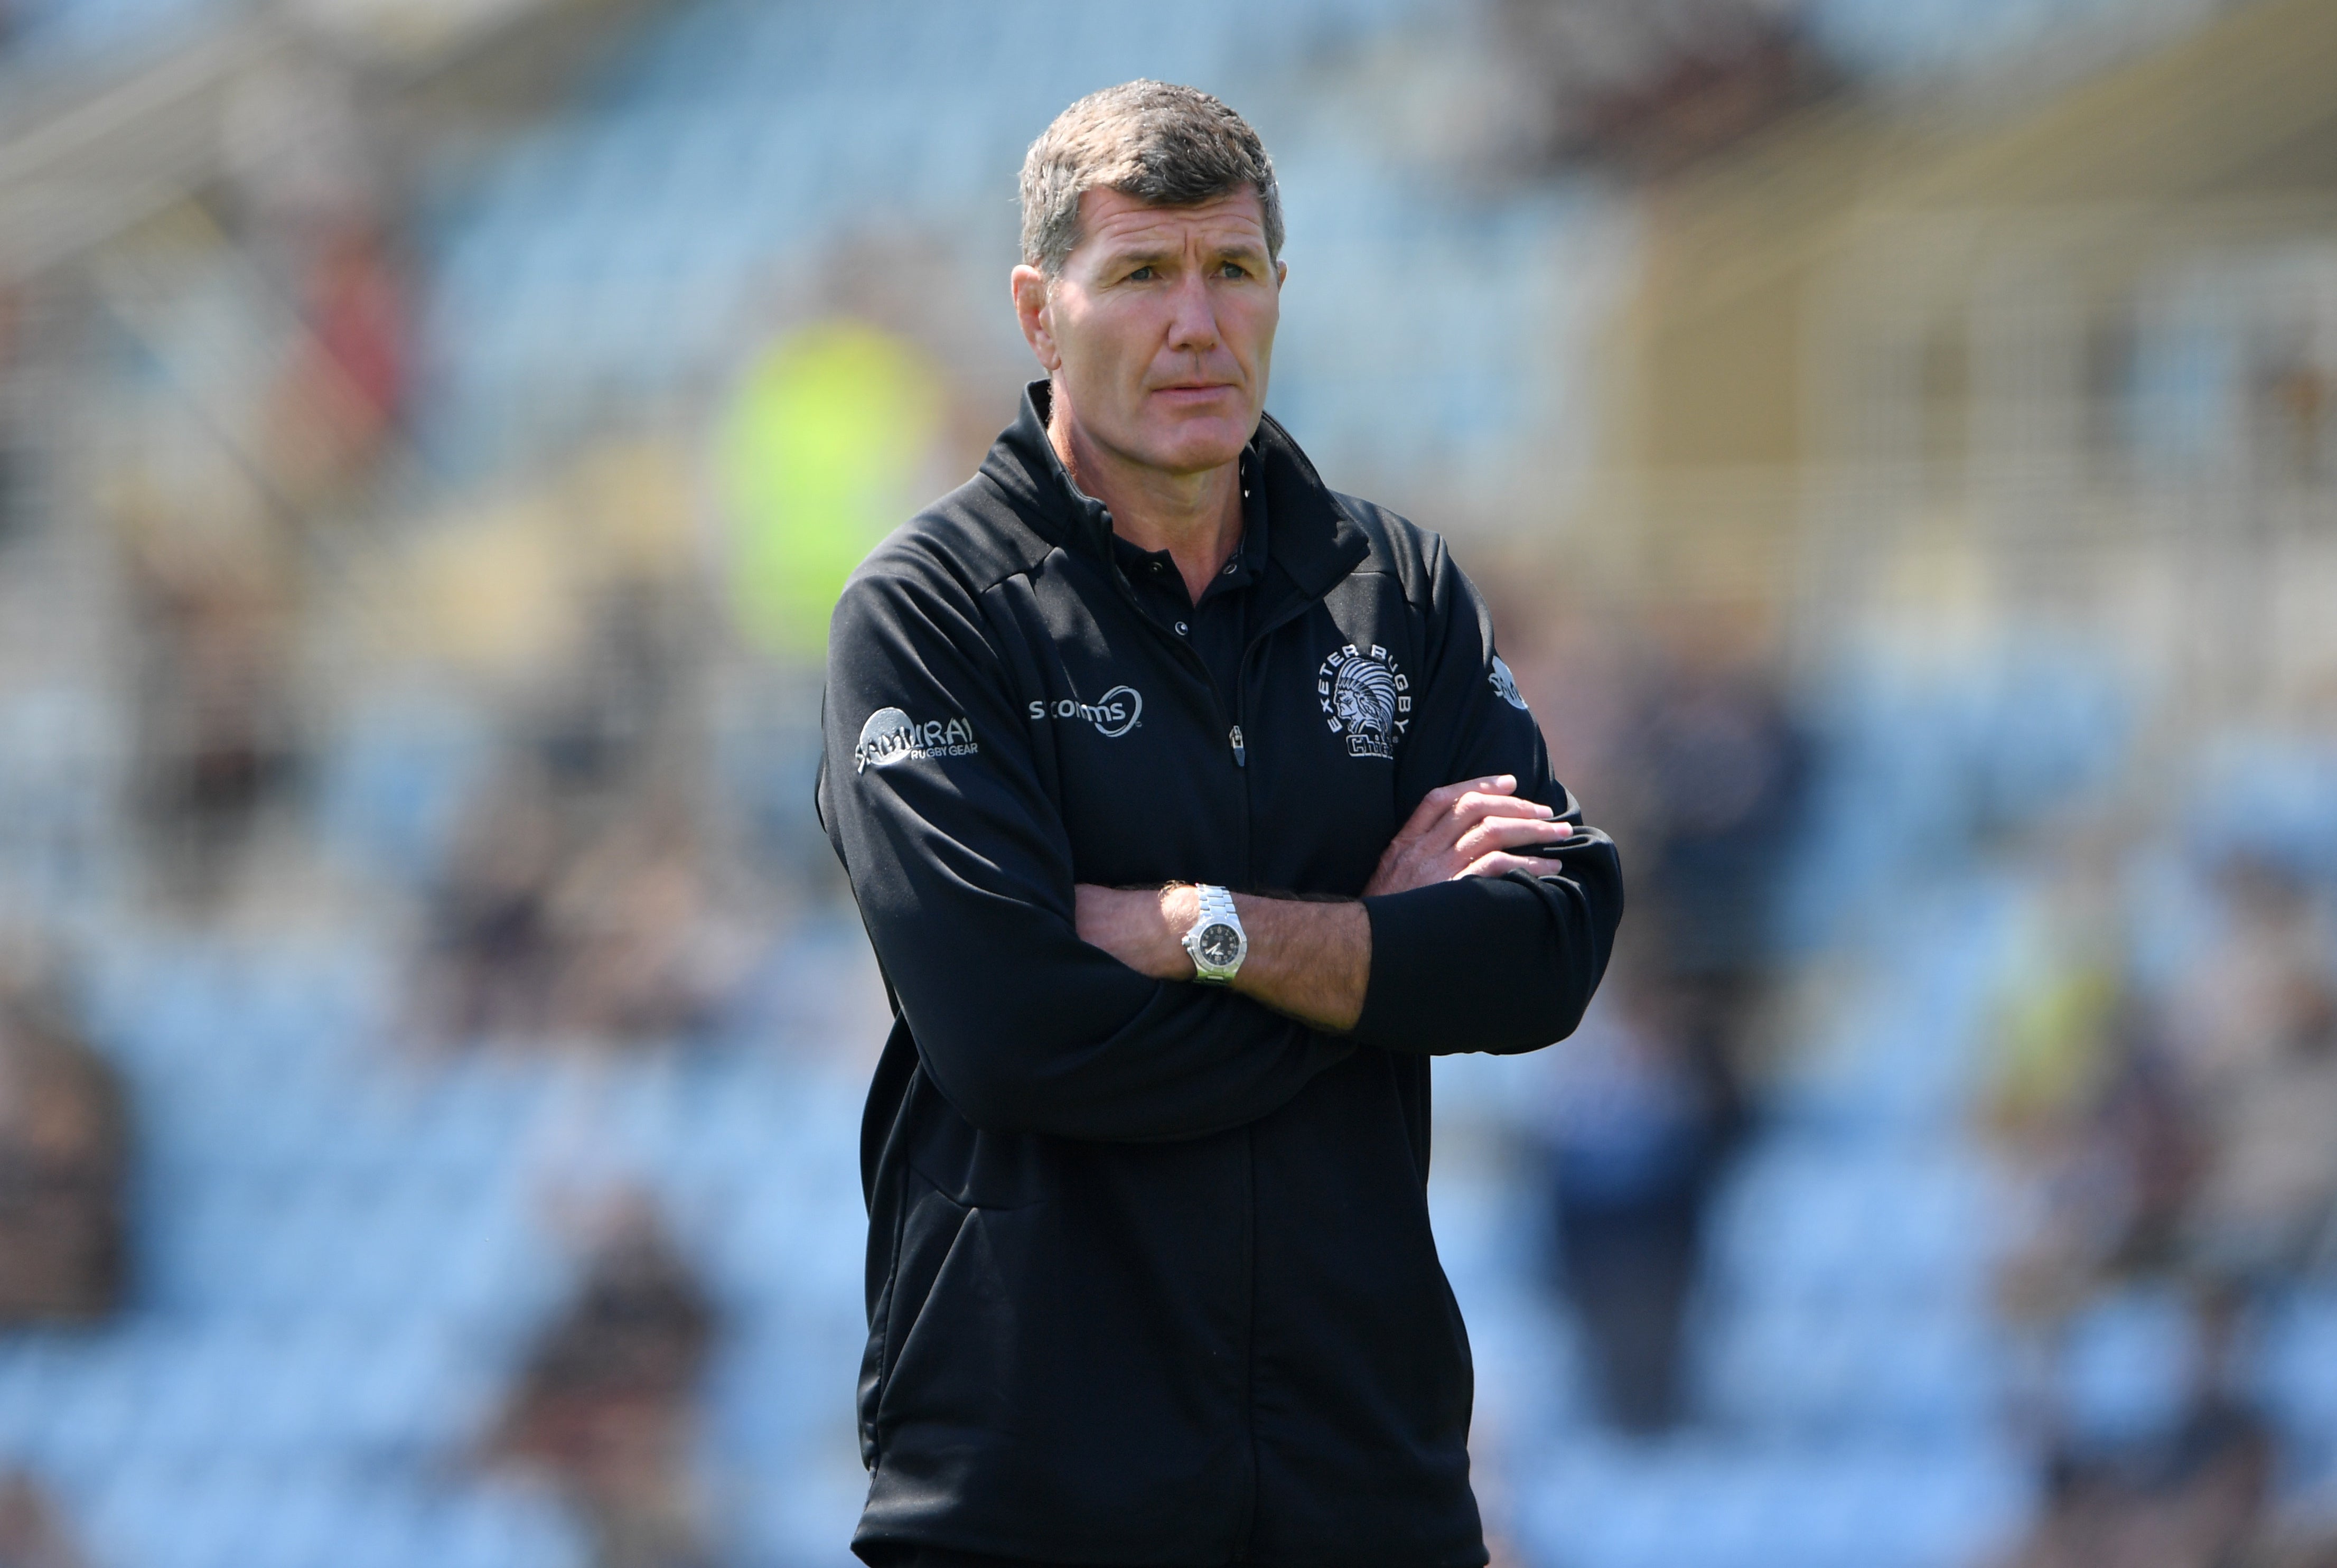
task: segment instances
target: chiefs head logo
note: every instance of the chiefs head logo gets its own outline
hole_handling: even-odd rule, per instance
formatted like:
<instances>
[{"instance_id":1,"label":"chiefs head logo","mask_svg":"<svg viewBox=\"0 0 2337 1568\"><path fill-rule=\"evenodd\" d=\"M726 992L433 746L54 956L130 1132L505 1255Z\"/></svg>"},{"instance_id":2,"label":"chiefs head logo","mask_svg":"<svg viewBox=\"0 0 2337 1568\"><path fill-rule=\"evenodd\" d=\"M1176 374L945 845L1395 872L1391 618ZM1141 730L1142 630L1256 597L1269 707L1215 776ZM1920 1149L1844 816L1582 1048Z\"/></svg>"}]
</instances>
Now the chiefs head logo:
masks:
<instances>
[{"instance_id":1,"label":"chiefs head logo","mask_svg":"<svg viewBox=\"0 0 2337 1568\"><path fill-rule=\"evenodd\" d=\"M1408 723L1412 707L1408 679L1399 671L1386 649L1375 644L1364 651L1350 643L1332 654L1319 669L1316 692L1330 732L1344 737L1351 757L1389 759Z\"/></svg>"}]
</instances>

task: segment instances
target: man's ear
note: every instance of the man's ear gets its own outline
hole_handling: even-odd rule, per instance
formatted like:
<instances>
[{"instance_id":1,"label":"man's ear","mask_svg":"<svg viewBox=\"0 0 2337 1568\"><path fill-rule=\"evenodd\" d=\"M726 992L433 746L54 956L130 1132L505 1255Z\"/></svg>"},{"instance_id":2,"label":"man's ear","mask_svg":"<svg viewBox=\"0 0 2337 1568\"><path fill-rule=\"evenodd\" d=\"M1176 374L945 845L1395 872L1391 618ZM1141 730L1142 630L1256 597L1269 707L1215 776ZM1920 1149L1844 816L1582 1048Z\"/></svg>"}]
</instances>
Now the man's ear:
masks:
<instances>
[{"instance_id":1,"label":"man's ear","mask_svg":"<svg viewBox=\"0 0 2337 1568\"><path fill-rule=\"evenodd\" d=\"M1024 263L1012 269L1011 285L1020 327L1036 358L1051 377L1061 368L1061 355L1054 339L1050 305L1051 294L1048 279L1039 269Z\"/></svg>"},{"instance_id":2,"label":"man's ear","mask_svg":"<svg viewBox=\"0 0 2337 1568\"><path fill-rule=\"evenodd\" d=\"M1277 289L1286 282L1288 269L1286 260L1276 260L1276 272Z\"/></svg>"}]
</instances>

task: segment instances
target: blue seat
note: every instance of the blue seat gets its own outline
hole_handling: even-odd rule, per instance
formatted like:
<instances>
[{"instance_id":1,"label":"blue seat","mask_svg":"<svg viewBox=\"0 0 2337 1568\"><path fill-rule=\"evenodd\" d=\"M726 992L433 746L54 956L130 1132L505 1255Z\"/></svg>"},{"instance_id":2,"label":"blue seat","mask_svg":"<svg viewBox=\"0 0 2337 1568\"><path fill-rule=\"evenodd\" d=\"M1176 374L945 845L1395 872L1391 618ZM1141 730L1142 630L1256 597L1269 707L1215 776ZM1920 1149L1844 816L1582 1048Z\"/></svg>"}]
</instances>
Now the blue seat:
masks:
<instances>
[{"instance_id":1,"label":"blue seat","mask_svg":"<svg viewBox=\"0 0 2337 1568\"><path fill-rule=\"evenodd\" d=\"M584 1568L586 1546L573 1521L546 1494L518 1485L498 1485L470 1489L466 1494L446 1500L424 1533L432 1549L427 1561L446 1568Z\"/></svg>"},{"instance_id":2,"label":"blue seat","mask_svg":"<svg viewBox=\"0 0 2337 1568\"><path fill-rule=\"evenodd\" d=\"M30 1456L40 1465L73 1477L94 1476L139 1449L146 1398L157 1371L153 1337L134 1326L116 1328L93 1339L57 1343L44 1382L54 1403L36 1429L28 1434Z\"/></svg>"},{"instance_id":3,"label":"blue seat","mask_svg":"<svg viewBox=\"0 0 2337 1568\"><path fill-rule=\"evenodd\" d=\"M1751 1433L1831 1439L1859 1433L1931 1440L1962 1439L2000 1417L2009 1366L1982 1318L1970 1308L1925 1307L1915 1303L1860 1304L1806 1301L1745 1308L1722 1314L1711 1338L1701 1348L1709 1409L1729 1428Z\"/></svg>"},{"instance_id":4,"label":"blue seat","mask_svg":"<svg viewBox=\"0 0 2337 1568\"><path fill-rule=\"evenodd\" d=\"M2135 1287L2102 1298L2068 1322L2058 1358L2056 1391L2064 1421L2081 1440L2116 1446L2170 1431L2186 1408L2203 1353L2194 1306L2183 1293L2169 1288Z\"/></svg>"},{"instance_id":5,"label":"blue seat","mask_svg":"<svg viewBox=\"0 0 2337 1568\"><path fill-rule=\"evenodd\" d=\"M224 1568L237 1558L249 1535L245 1498L237 1488L222 1484L216 1466L206 1458L173 1455L158 1461L126 1460L114 1465L94 1507L83 1517L90 1544L102 1562L136 1563L151 1568Z\"/></svg>"},{"instance_id":6,"label":"blue seat","mask_svg":"<svg viewBox=\"0 0 2337 1568\"><path fill-rule=\"evenodd\" d=\"M2257 1339L2248 1371L2252 1389L2287 1433L2303 1447L2327 1447L2337 1443L2337 1295L2323 1288L2295 1295L2273 1310Z\"/></svg>"},{"instance_id":7,"label":"blue seat","mask_svg":"<svg viewBox=\"0 0 2337 1568\"><path fill-rule=\"evenodd\" d=\"M1750 1155L1721 1200L1711 1226L1713 1288L1725 1297L1862 1298L1914 1301L1971 1300L1984 1282L1987 1266L2009 1223L1989 1171L1950 1146L1892 1147L1790 1139Z\"/></svg>"},{"instance_id":8,"label":"blue seat","mask_svg":"<svg viewBox=\"0 0 2337 1568\"><path fill-rule=\"evenodd\" d=\"M1554 1467L1533 1475L1520 1488L1511 1524L1530 1558L1583 1568L1943 1568L1981 1561L2011 1543L2034 1504L2024 1457L1996 1444L1732 1446L1690 1437L1639 1449L1593 1446L1553 1452Z\"/></svg>"},{"instance_id":9,"label":"blue seat","mask_svg":"<svg viewBox=\"0 0 2337 1568\"><path fill-rule=\"evenodd\" d=\"M415 691L369 703L348 717L327 750L317 826L324 841L361 866L403 880L418 881L436 868L462 801L475 781L486 753L484 737L475 716L442 694ZM524 306L514 312L523 321Z\"/></svg>"}]
</instances>

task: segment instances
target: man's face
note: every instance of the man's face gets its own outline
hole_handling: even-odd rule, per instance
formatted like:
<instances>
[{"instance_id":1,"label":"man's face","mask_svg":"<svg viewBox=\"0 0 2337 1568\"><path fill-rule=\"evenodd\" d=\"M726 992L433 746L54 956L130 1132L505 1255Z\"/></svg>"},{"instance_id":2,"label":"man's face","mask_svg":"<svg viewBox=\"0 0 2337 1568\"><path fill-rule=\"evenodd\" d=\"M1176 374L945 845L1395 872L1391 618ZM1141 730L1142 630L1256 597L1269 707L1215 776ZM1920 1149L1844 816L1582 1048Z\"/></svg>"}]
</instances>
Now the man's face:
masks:
<instances>
[{"instance_id":1,"label":"man's face","mask_svg":"<svg viewBox=\"0 0 2337 1568\"><path fill-rule=\"evenodd\" d=\"M1080 200L1081 240L1051 281L1030 267L1016 268L1013 289L1025 335L1058 387L1057 410L1084 440L1120 460L1174 474L1199 473L1234 461L1255 431L1263 410L1283 268L1268 259L1259 196L1247 187L1193 206L1151 206L1111 189L1089 190Z\"/></svg>"}]
</instances>

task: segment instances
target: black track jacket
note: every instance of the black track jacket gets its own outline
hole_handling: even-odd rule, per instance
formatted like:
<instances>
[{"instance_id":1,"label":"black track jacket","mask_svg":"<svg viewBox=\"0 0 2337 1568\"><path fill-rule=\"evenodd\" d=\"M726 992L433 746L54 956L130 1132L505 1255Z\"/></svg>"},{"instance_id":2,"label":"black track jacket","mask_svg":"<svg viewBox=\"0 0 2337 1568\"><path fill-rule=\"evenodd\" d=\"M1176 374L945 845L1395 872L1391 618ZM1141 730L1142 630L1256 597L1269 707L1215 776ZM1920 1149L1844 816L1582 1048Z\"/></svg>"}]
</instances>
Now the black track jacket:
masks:
<instances>
[{"instance_id":1,"label":"black track jacket","mask_svg":"<svg viewBox=\"0 0 2337 1568\"><path fill-rule=\"evenodd\" d=\"M1623 900L1614 846L1595 830L1552 854L1547 876L1464 879L1367 901L1373 946L1366 1005L1351 1034L1323 1034L1227 989L1149 980L1075 935L1073 886L1209 882L1261 893L1358 896L1392 837L1432 787L1495 772L1579 822L1493 642L1488 612L1434 534L1325 486L1286 432L1266 419L1249 454L1266 490L1268 552L1237 691L1218 692L1196 652L1141 608L1112 555L1109 514L1074 487L1047 441L1042 382L973 479L895 532L855 573L832 620L818 804L848 875L896 1011L864 1116L870 1329L857 1402L871 1490L854 1547L875 1562L913 1546L1071 1564L1468 1566L1487 1561L1466 1469L1472 1368L1462 1323L1436 1256L1426 1208L1431 1054L1537 1049L1571 1032L1602 973Z\"/></svg>"}]
</instances>

